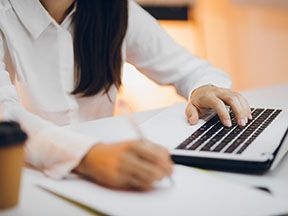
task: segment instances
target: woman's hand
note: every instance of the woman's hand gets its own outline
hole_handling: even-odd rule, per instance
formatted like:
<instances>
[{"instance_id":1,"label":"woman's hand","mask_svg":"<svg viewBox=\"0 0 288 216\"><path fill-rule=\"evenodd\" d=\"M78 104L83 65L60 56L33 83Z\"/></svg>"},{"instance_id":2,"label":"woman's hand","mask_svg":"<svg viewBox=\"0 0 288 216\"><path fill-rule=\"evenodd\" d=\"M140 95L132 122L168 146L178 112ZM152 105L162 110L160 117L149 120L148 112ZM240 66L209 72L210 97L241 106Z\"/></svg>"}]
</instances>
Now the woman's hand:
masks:
<instances>
[{"instance_id":1,"label":"woman's hand","mask_svg":"<svg viewBox=\"0 0 288 216\"><path fill-rule=\"evenodd\" d=\"M251 110L248 103L245 98L238 93L232 91L228 89L220 88L210 85L207 85L200 87L193 91L191 95L189 103L186 109L186 115L188 120L190 124L196 124L201 116L205 114L208 109L213 109L218 115L222 123L227 127L231 127L231 120L228 112L225 105L230 106L232 110L236 117L237 123L242 126L245 126L248 120L248 119L252 119Z\"/></svg>"},{"instance_id":2,"label":"woman's hand","mask_svg":"<svg viewBox=\"0 0 288 216\"><path fill-rule=\"evenodd\" d=\"M171 175L172 171L172 162L168 151L164 148L158 145L147 142L144 143L140 141L129 141L113 144L97 144L89 151L80 164L75 170L76 172L91 178L98 183L108 187L123 189L133 189L146 190L152 188L153 184L167 176Z\"/></svg>"}]
</instances>

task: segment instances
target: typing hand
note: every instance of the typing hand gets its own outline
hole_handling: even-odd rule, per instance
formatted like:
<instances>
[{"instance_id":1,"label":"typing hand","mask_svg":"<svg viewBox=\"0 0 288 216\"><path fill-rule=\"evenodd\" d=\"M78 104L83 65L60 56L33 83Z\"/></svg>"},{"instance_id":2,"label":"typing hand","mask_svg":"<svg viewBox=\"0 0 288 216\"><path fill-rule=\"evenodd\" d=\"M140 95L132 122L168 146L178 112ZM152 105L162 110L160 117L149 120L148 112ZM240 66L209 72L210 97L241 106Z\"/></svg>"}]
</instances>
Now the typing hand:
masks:
<instances>
[{"instance_id":1,"label":"typing hand","mask_svg":"<svg viewBox=\"0 0 288 216\"><path fill-rule=\"evenodd\" d=\"M248 119L252 119L251 110L248 103L244 97L238 93L236 93L228 89L220 88L210 85L205 85L194 90L191 95L190 100L186 108L186 115L188 120L190 124L196 124L201 116L203 116L208 109L214 110L218 115L221 121L225 126L230 127L231 125L231 121L228 110L227 110L225 105L230 106L232 110L236 117L237 123L242 126L245 126L248 120Z\"/></svg>"},{"instance_id":2,"label":"typing hand","mask_svg":"<svg viewBox=\"0 0 288 216\"><path fill-rule=\"evenodd\" d=\"M152 188L155 182L161 180L165 177L170 176L172 172L172 162L168 151L164 148L158 145L147 142L145 144L141 141L129 141L113 144L97 144L89 151L80 164L75 170L76 172L91 178L98 183L108 187L123 189L130 189L147 190Z\"/></svg>"}]
</instances>

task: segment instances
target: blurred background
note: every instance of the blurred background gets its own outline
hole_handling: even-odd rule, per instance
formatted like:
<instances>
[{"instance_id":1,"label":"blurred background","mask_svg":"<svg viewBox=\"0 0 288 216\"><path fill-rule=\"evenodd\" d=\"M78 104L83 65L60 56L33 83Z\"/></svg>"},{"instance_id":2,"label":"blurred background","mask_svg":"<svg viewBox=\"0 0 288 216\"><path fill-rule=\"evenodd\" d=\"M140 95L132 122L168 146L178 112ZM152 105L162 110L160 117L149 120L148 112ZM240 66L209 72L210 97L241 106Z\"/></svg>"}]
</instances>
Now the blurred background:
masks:
<instances>
[{"instance_id":1,"label":"blurred background","mask_svg":"<svg viewBox=\"0 0 288 216\"><path fill-rule=\"evenodd\" d=\"M157 19L166 31L180 44L186 48L193 54L206 59L215 66L224 70L231 76L234 84L233 88L238 91L242 91L284 84L288 84L288 0L135 0ZM133 111L142 111L166 106L185 100L176 94L174 88L167 86L165 87L159 86L145 77L129 64L125 64L124 70L123 85L120 92L119 97L127 102L132 107ZM115 112L117 115L117 108Z\"/></svg>"}]
</instances>

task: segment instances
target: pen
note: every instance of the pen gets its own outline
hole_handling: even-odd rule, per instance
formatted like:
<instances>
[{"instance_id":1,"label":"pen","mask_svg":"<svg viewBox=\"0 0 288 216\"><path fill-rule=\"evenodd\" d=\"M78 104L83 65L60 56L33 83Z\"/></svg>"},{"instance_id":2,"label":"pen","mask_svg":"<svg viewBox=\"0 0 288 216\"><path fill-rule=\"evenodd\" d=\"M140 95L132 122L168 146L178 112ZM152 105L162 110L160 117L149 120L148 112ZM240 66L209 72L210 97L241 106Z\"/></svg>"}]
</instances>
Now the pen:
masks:
<instances>
[{"instance_id":1,"label":"pen","mask_svg":"<svg viewBox=\"0 0 288 216\"><path fill-rule=\"evenodd\" d=\"M133 112L130 106L124 101L120 99L119 102L119 107L122 112L123 110L123 114L127 114L127 115L129 122L133 128L135 132L136 132L140 140L145 144L147 142L143 133L137 123L135 119L131 113ZM175 184L174 181L171 176L169 176L167 177L169 181L171 186L173 186Z\"/></svg>"}]
</instances>

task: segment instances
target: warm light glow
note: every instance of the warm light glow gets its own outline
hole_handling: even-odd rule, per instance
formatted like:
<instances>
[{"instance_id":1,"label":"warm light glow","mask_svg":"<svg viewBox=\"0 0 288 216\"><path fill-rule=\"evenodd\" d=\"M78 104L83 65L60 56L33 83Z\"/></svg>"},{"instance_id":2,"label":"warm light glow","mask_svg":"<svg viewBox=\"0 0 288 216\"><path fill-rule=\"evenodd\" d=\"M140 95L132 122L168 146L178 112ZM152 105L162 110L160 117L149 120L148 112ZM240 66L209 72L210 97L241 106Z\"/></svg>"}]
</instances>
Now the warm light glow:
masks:
<instances>
[{"instance_id":1,"label":"warm light glow","mask_svg":"<svg viewBox=\"0 0 288 216\"><path fill-rule=\"evenodd\" d=\"M123 80L123 85L120 90L118 97L118 99L122 98L121 99L127 102L133 111L141 111L159 108L171 105L181 101L185 101L183 98L177 95L174 88L170 86L163 87L158 85L142 74L133 66L127 63L124 65ZM121 114L116 106L115 114Z\"/></svg>"},{"instance_id":2,"label":"warm light glow","mask_svg":"<svg viewBox=\"0 0 288 216\"><path fill-rule=\"evenodd\" d=\"M287 59L288 53L288 8L280 6L279 1L242 1L220 0L215 1L211 0L198 0L194 10L195 23L197 23L196 27L202 34L201 39L206 51L206 58L213 64L223 69L231 75L234 83L234 89L239 91L268 86L288 83L288 63ZM286 0L280 1L284 3Z\"/></svg>"},{"instance_id":3,"label":"warm light glow","mask_svg":"<svg viewBox=\"0 0 288 216\"><path fill-rule=\"evenodd\" d=\"M186 48L192 53L201 57L207 58L209 62L225 71L232 77L234 85L234 89L238 91L284 83L288 83L288 9L284 8L256 6L248 3L244 6L228 0L210 1L212 0L197 0L193 10L194 21L162 21L160 22L163 27L178 43ZM176 94L172 87L162 87L154 83L139 72L131 65L126 64L124 68L123 85L119 96L130 104L134 111L140 111L162 107L184 100Z\"/></svg>"}]
</instances>

